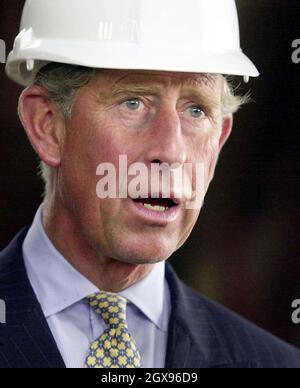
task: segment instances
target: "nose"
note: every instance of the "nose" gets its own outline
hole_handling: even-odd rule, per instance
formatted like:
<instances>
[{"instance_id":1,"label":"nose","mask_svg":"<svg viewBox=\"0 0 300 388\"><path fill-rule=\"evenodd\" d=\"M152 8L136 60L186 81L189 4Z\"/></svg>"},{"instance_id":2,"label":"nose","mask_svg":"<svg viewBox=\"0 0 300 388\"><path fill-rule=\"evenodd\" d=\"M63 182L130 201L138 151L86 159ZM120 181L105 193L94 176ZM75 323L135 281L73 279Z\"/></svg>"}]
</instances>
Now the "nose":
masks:
<instances>
[{"instance_id":1,"label":"nose","mask_svg":"<svg viewBox=\"0 0 300 388\"><path fill-rule=\"evenodd\" d=\"M183 165L187 159L187 153L185 141L182 131L180 118L176 108L164 107L159 110L154 117L149 125L150 127L148 133L146 148L146 152L144 155L148 163L166 163L171 166L172 164Z\"/></svg>"}]
</instances>

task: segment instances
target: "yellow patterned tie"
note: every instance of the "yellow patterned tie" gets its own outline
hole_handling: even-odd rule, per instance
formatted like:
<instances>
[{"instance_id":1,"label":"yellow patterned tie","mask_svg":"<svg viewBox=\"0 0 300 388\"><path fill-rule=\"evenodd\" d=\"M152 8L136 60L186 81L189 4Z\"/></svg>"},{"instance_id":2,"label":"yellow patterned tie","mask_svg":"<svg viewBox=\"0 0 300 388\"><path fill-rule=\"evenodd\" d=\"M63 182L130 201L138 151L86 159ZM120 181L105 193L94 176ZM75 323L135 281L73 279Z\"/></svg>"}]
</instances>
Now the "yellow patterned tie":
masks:
<instances>
[{"instance_id":1,"label":"yellow patterned tie","mask_svg":"<svg viewBox=\"0 0 300 388\"><path fill-rule=\"evenodd\" d=\"M97 315L101 317L109 327L104 332L99 338L91 344L85 364L85 368L141 368L141 357L137 349L135 341L129 332L126 320L126 315L127 299L117 294L102 292L101 293L93 294L87 297L90 306L93 308Z\"/></svg>"}]
</instances>

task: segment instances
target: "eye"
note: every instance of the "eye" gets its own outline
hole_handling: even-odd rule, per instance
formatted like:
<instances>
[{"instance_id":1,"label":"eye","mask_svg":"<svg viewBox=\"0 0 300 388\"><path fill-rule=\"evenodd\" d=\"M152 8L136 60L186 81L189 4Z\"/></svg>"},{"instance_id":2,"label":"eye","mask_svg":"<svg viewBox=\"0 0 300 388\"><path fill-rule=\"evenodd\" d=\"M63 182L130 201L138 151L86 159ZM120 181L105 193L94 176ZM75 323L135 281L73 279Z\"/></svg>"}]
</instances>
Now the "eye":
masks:
<instances>
[{"instance_id":1,"label":"eye","mask_svg":"<svg viewBox=\"0 0 300 388\"><path fill-rule=\"evenodd\" d=\"M140 99L136 98L134 98L132 99L126 100L124 103L127 108L132 111L135 111L139 109L141 105L141 103Z\"/></svg>"},{"instance_id":2,"label":"eye","mask_svg":"<svg viewBox=\"0 0 300 388\"><path fill-rule=\"evenodd\" d=\"M190 113L193 118L200 118L204 115L204 111L199 107L197 106L193 106L195 107L190 107L189 110Z\"/></svg>"}]
</instances>

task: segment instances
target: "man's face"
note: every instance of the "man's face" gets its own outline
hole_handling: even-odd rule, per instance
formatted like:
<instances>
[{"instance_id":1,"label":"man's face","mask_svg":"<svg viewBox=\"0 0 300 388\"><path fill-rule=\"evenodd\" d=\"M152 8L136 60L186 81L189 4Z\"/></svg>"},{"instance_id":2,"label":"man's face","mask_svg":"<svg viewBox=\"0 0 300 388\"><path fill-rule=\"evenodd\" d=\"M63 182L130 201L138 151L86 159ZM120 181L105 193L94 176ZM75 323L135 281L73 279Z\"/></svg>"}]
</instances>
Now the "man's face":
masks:
<instances>
[{"instance_id":1,"label":"man's face","mask_svg":"<svg viewBox=\"0 0 300 388\"><path fill-rule=\"evenodd\" d=\"M132 71L105 70L100 72L88 85L79 90L71 118L67 123L66 132L57 182L58 193L70 218L89 247L102 256L126 263L143 264L165 260L183 244L190 234L201 210L187 210L185 204L186 198L171 209L166 217L162 213L149 210L130 198L113 198L99 199L96 193L96 187L100 177L96 175L97 166L102 163L112 163L115 167L119 179L119 155L127 155L128 166L134 163L143 163L150 173L151 163L163 163L183 165L187 163L193 164L202 163L205 168L204 192L206 192L213 175L220 148L220 138L222 130L221 103L221 92L224 80L219 76L208 76L197 74ZM190 183L192 191L196 191L196 178L194 173Z\"/></svg>"}]
</instances>

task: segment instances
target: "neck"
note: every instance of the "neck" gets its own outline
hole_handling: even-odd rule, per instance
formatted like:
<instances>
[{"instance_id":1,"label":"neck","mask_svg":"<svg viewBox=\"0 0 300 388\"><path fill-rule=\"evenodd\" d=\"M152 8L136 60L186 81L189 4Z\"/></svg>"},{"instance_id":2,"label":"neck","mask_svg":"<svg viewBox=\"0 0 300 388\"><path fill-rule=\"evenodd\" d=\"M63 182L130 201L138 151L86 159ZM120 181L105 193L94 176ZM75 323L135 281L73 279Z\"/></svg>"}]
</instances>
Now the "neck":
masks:
<instances>
[{"instance_id":1,"label":"neck","mask_svg":"<svg viewBox=\"0 0 300 388\"><path fill-rule=\"evenodd\" d=\"M153 264L138 265L119 261L113 258L107 257L96 251L85 239L82 232L70 213L61 205L57 202L48 198L43 205L43 225L46 233L51 242L64 258L79 272L90 281L97 286L99 290L116 293L128 288L146 277L152 270Z\"/></svg>"}]
</instances>

